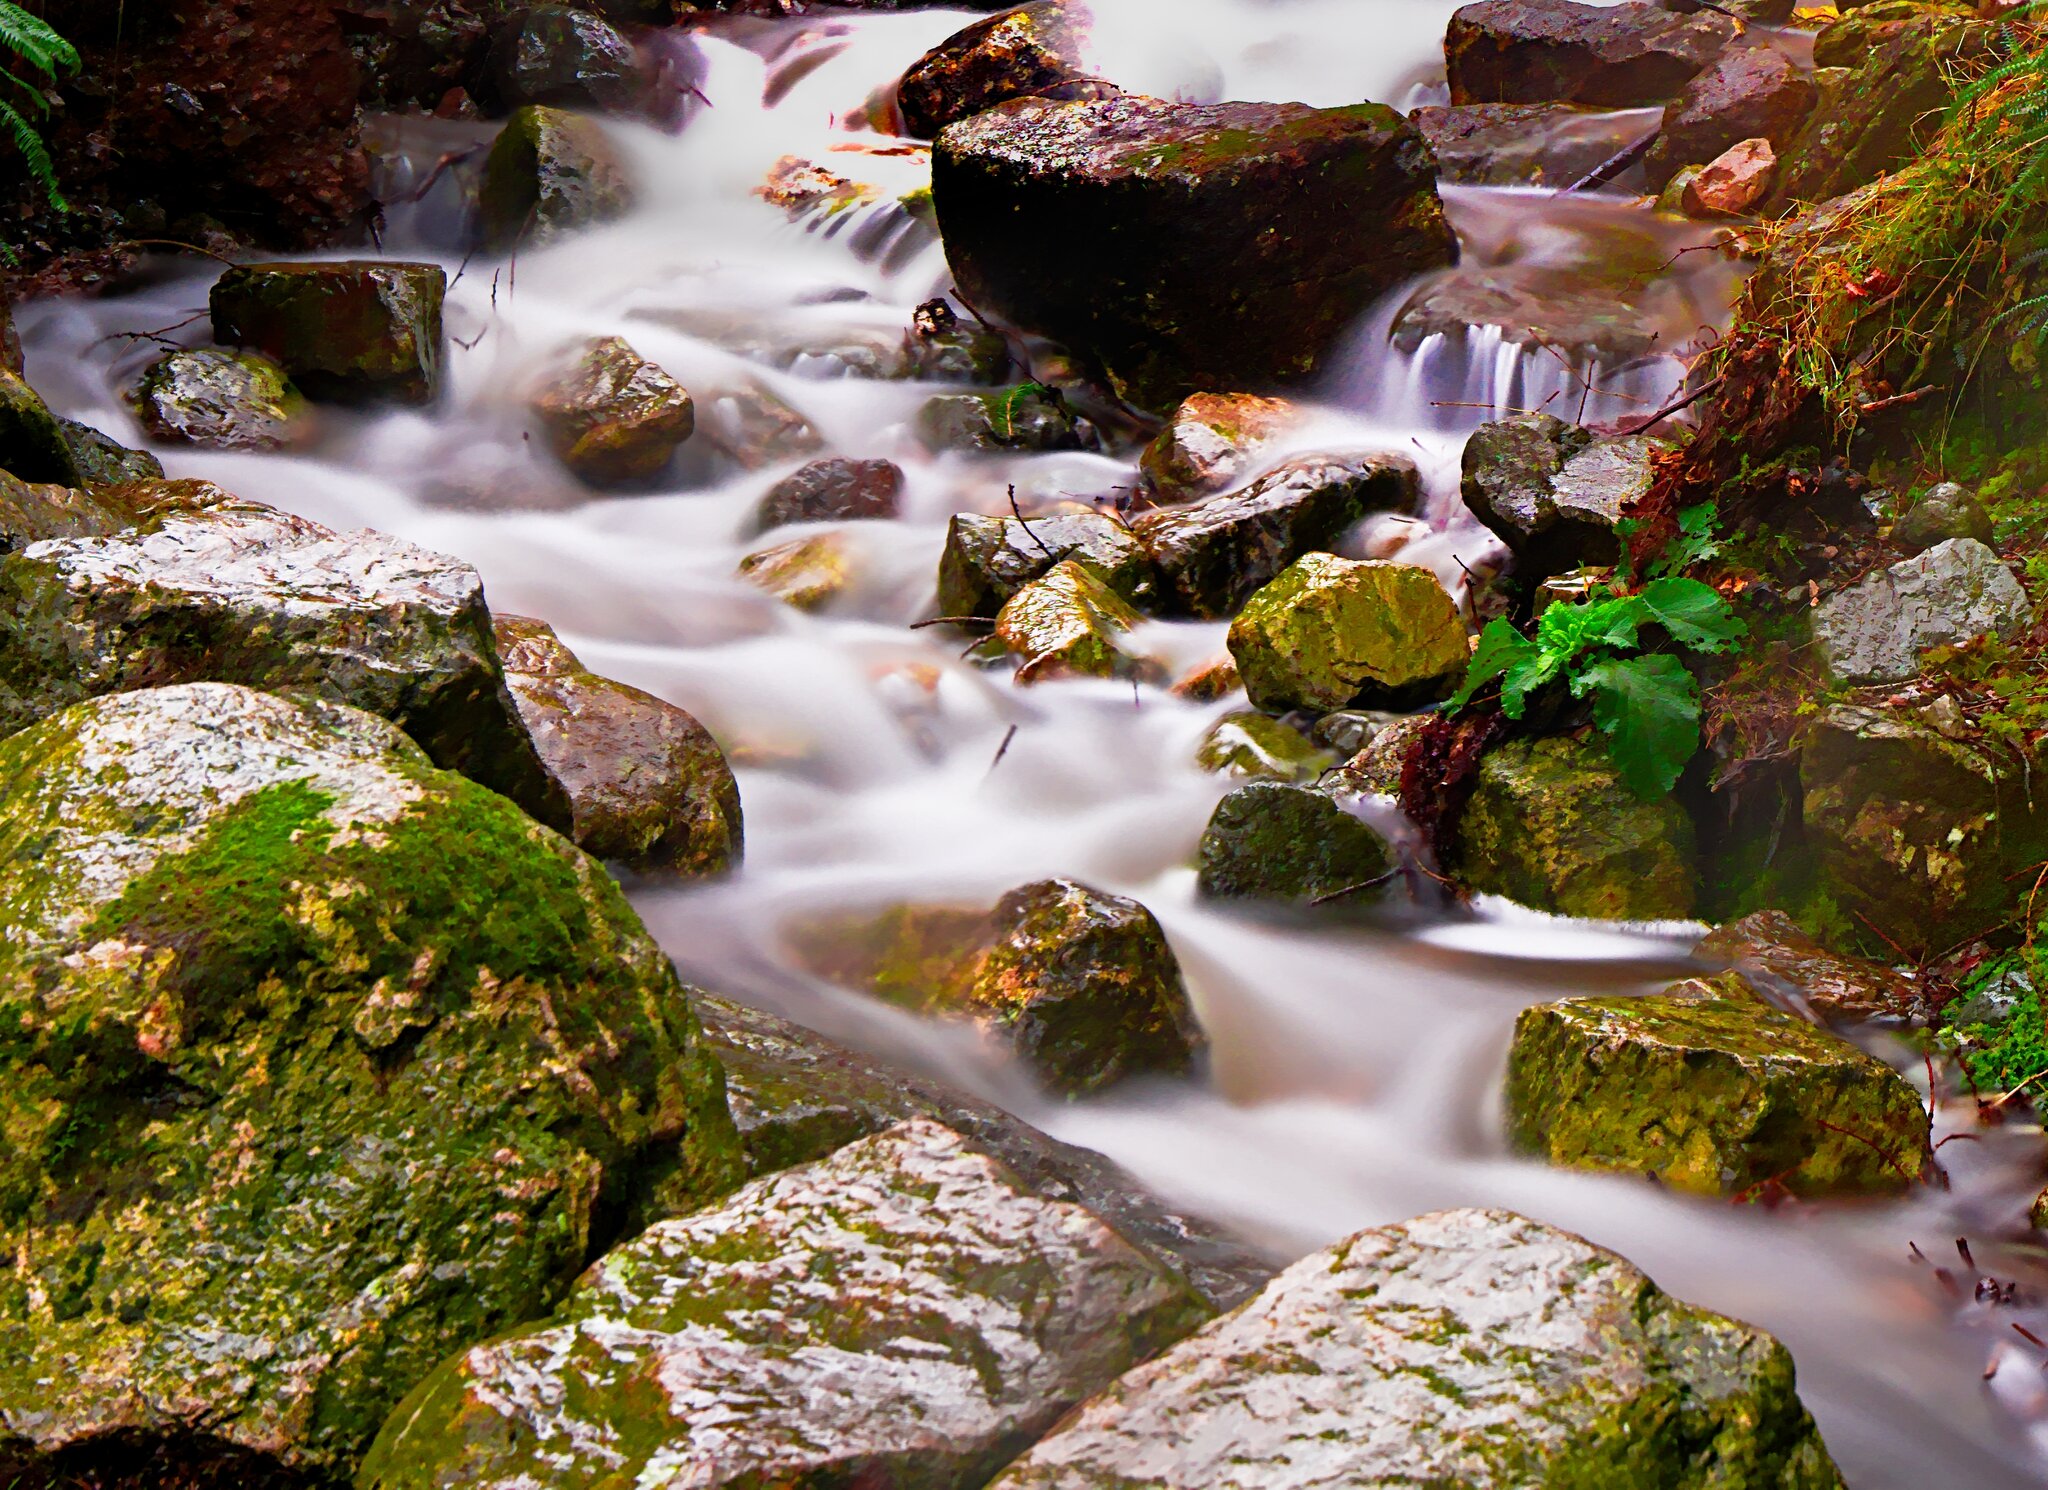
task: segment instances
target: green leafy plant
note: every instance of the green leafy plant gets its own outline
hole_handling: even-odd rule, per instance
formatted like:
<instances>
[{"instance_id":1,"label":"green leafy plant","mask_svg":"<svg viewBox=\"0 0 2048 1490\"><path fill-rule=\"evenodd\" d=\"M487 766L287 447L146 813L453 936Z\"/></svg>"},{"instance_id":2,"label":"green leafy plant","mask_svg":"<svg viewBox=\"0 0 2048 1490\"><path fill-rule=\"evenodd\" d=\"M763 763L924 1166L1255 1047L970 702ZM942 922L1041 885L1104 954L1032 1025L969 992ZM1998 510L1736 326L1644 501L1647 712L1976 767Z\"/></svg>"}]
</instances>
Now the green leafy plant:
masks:
<instances>
[{"instance_id":1,"label":"green leafy plant","mask_svg":"<svg viewBox=\"0 0 2048 1490\"><path fill-rule=\"evenodd\" d=\"M1503 619L1492 620L1482 632L1462 687L1445 707L1461 709L1484 687L1499 682L1502 710L1510 719L1521 720L1533 693L1561 681L1575 698L1591 698L1594 723L1607 738L1617 768L1630 788L1645 798L1668 792L1698 746L1700 707L1697 684L1680 657L1642 649L1642 629L1656 625L1679 647L1703 653L1726 652L1747 632L1718 592L1694 579L1668 576L1651 581L1633 594L1548 606L1528 636Z\"/></svg>"},{"instance_id":2,"label":"green leafy plant","mask_svg":"<svg viewBox=\"0 0 2048 1490\"><path fill-rule=\"evenodd\" d=\"M2022 949L1983 963L1965 986L1958 1005L1968 1006L1979 1003L1975 995L1986 989L2022 989L2008 1010L1991 1020L1969 1021L1950 1018L1940 1032L1942 1041L1956 1053L1982 1100L1997 1100L2020 1095L2037 1102L2048 1093L2048 1026L2044 1021L2039 992L2028 981L2039 970L2030 954Z\"/></svg>"},{"instance_id":3,"label":"green leafy plant","mask_svg":"<svg viewBox=\"0 0 2048 1490\"><path fill-rule=\"evenodd\" d=\"M48 150L33 121L46 117L51 106L43 91L63 72L78 69L81 60L74 46L45 22L9 0L0 0L0 77L13 85L13 91L0 90L0 124L23 158L31 176L58 210L68 210Z\"/></svg>"}]
</instances>

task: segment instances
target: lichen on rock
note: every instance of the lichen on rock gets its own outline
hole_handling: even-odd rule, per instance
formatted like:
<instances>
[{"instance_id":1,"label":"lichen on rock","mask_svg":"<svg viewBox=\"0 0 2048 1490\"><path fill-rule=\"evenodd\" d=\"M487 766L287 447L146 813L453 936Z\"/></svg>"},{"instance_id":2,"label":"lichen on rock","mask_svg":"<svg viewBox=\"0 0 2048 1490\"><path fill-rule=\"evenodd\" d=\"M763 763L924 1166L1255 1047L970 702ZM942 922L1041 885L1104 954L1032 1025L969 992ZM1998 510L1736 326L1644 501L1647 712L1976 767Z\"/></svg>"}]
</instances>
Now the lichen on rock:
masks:
<instances>
[{"instance_id":1,"label":"lichen on rock","mask_svg":"<svg viewBox=\"0 0 2048 1490\"><path fill-rule=\"evenodd\" d=\"M1445 693L1469 657L1468 632L1455 603L1430 570L1386 561L1354 561L1323 553L1310 553L1294 562L1253 596L1229 628L1229 645L1252 703L1262 708L1340 709L1355 702Z\"/></svg>"}]
</instances>

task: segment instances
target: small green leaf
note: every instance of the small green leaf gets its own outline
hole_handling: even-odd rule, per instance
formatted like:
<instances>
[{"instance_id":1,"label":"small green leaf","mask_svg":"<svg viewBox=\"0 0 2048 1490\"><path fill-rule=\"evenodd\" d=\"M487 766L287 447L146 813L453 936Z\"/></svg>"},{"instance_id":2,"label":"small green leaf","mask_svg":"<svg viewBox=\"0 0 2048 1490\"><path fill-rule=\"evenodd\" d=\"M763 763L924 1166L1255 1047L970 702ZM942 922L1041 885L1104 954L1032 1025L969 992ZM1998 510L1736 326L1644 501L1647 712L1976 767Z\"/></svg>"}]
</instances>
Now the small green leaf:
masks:
<instances>
[{"instance_id":1,"label":"small green leaf","mask_svg":"<svg viewBox=\"0 0 2048 1490\"><path fill-rule=\"evenodd\" d=\"M1747 632L1747 627L1733 612L1725 598L1709 586L1697 580L1680 577L1668 577L1649 582L1635 598L1640 601L1647 618L1661 625L1678 644L1701 652L1721 652L1731 649Z\"/></svg>"},{"instance_id":2,"label":"small green leaf","mask_svg":"<svg viewBox=\"0 0 2048 1490\"><path fill-rule=\"evenodd\" d=\"M1489 622L1482 631L1461 689L1445 705L1446 711L1454 713L1468 704L1479 689L1506 673L1511 666L1534 654L1535 644L1515 630L1509 622L1498 618Z\"/></svg>"},{"instance_id":3,"label":"small green leaf","mask_svg":"<svg viewBox=\"0 0 2048 1490\"><path fill-rule=\"evenodd\" d=\"M1610 752L1625 783L1639 796L1648 800L1669 792L1697 748L1699 736L1699 703L1696 683L1679 658L1663 654L1602 661L1584 670L1572 682L1575 696L1592 695L1594 722L1609 739Z\"/></svg>"}]
</instances>

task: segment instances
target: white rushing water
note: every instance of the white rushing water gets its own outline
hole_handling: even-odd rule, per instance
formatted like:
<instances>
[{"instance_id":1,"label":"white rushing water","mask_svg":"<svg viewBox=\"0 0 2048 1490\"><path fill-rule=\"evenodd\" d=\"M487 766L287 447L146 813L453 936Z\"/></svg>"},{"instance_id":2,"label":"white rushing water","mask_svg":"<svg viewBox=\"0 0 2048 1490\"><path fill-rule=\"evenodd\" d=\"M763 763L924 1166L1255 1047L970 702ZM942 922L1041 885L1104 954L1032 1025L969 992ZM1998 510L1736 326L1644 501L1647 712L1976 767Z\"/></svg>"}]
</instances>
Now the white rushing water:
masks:
<instances>
[{"instance_id":1,"label":"white rushing water","mask_svg":"<svg viewBox=\"0 0 2048 1490\"><path fill-rule=\"evenodd\" d=\"M920 160L861 127L874 94L967 17L925 12L737 27L679 50L704 101L678 92L679 134L621 125L643 193L630 218L507 264L460 258L446 173L416 207L392 211L386 251L462 268L450 300L451 391L431 413L329 414L317 444L286 457L161 448L166 466L333 525L386 529L477 563L496 609L548 618L591 666L685 705L719 736L738 768L748 827L745 873L716 887L638 892L637 903L690 978L988 1094L1056 1134L1107 1152L1174 1200L1230 1223L1283 1257L1438 1206L1500 1204L1569 1228L1632 1258L1675 1295L1767 1326L1794 1349L1804 1392L1850 1482L1862 1490L2041 1485L2025 1426L2048 1406L2048 1377L2014 1322L2048 1335L2042 1311L1975 1303L1954 1237L2001 1277L2031 1263L2006 1247L2037 1181L2038 1132L1984 1133L1941 1149L1953 1186L1886 1203L1758 1210L1676 1197L1639 1182L1564 1174L1509 1156L1499 1134L1497 1090L1512 1020L1527 1003L1593 989L1647 989L1684 968L1688 937L1570 925L1515 911L1429 911L1408 931L1282 929L1199 904L1187 861L1226 782L1192 766L1193 746L1221 710L1122 685L1067 681L1024 690L957 660L958 638L906 629L928 609L947 516L1007 510L1006 483L1034 503L1129 483L1129 465L1093 455L933 459L906 429L929 387L842 376L850 359L899 335L916 303L945 286L943 258L887 205L844 213L831 232L807 232L754 194L775 161L791 153L899 191L917 184ZM1209 1077L1056 1106L989 1050L803 975L781 946L790 917L905 898L978 901L1052 873L1141 898L1167 927L1215 1047ZM734 578L760 494L796 462L739 473L694 450L667 491L592 501L527 442L524 405L535 379L572 343L618 333L690 386L709 420L723 391L762 385L804 414L833 453L895 459L909 473L902 521L846 525L859 572L848 594L818 616L791 611ZM1130 86L1181 97L1399 101L1430 96L1449 0L1097 0L1100 71ZM1442 532L1413 551L1454 579L1486 546L1455 522L1455 457L1464 433L1494 410L1544 405L1564 414L1625 415L1676 387L1676 363L1575 370L1485 332L1389 349L1397 296L1360 330L1317 430L1418 455ZM1624 237L1656 262L1618 282L1681 341L1725 313L1733 272L1633 207L1464 190L1451 205L1473 263L1499 267L1608 264ZM30 377L63 412L140 443L119 393L157 346L128 338L202 313L210 277L181 266L125 298L24 308ZM482 137L474 127L413 124L389 179L423 181L438 154ZM1221 652L1222 627L1154 624L1141 640L1182 664ZM167 338L203 341L204 316Z\"/></svg>"}]
</instances>

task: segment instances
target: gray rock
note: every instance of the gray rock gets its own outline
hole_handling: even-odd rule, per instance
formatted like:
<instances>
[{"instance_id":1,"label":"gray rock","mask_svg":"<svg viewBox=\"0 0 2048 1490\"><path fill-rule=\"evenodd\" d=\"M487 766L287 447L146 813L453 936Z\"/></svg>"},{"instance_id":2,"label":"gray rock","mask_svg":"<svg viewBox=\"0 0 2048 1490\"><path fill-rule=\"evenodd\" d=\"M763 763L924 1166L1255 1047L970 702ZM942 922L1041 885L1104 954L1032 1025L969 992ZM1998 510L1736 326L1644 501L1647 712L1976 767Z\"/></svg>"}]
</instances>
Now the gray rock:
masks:
<instances>
[{"instance_id":1,"label":"gray rock","mask_svg":"<svg viewBox=\"0 0 2048 1490\"><path fill-rule=\"evenodd\" d=\"M941 615L993 617L1016 592L1070 558L1086 561L1116 593L1131 601L1148 596L1155 580L1150 558L1127 526L1105 515L1076 512L1029 519L958 514L951 519L938 573L937 604Z\"/></svg>"},{"instance_id":2,"label":"gray rock","mask_svg":"<svg viewBox=\"0 0 2048 1490\"><path fill-rule=\"evenodd\" d=\"M1220 1485L1296 1490L1341 1486L1601 1486L1839 1490L1841 1480L1795 1390L1791 1355L1763 1331L1671 1299L1627 1260L1568 1234L1504 1211L1453 1210L1358 1234L1287 1269L1256 1298L1117 1382L1010 1467L990 1490L1209 1490Z\"/></svg>"},{"instance_id":3,"label":"gray rock","mask_svg":"<svg viewBox=\"0 0 2048 1490\"><path fill-rule=\"evenodd\" d=\"M1594 111L1557 104L1476 104L1421 107L1409 115L1429 144L1445 181L1478 185L1539 185L1566 189L1658 129L1658 117L1647 112Z\"/></svg>"},{"instance_id":4,"label":"gray rock","mask_svg":"<svg viewBox=\"0 0 2048 1490\"><path fill-rule=\"evenodd\" d=\"M646 87L632 44L600 15L565 5L541 5L512 16L493 39L481 79L487 102L503 112L531 105L621 112L634 107Z\"/></svg>"},{"instance_id":5,"label":"gray rock","mask_svg":"<svg viewBox=\"0 0 2048 1490\"><path fill-rule=\"evenodd\" d=\"M764 495L756 518L763 530L796 523L895 518L905 475L895 463L879 459L849 459L836 457L810 462L779 482Z\"/></svg>"},{"instance_id":6,"label":"gray rock","mask_svg":"<svg viewBox=\"0 0 2048 1490\"><path fill-rule=\"evenodd\" d=\"M1569 102L1615 109L1664 102L1713 61L1739 32L1739 23L1718 13L1681 16L1647 3L1593 5L1567 0L1481 0L1457 10L1447 29L1445 50L1453 102Z\"/></svg>"},{"instance_id":7,"label":"gray rock","mask_svg":"<svg viewBox=\"0 0 2048 1490\"><path fill-rule=\"evenodd\" d=\"M824 1161L752 1182L716 1206L654 1225L588 1271L554 1319L493 1340L447 1362L392 1416L363 1467L362 1481L389 1490L458 1484L484 1490L586 1487L601 1482L730 1486L829 1484L974 1490L1070 1407L1209 1315L1192 1289L1080 1207L1035 1197L1009 1170L939 1124L919 1118L846 1147Z\"/></svg>"},{"instance_id":8,"label":"gray rock","mask_svg":"<svg viewBox=\"0 0 2048 1490\"><path fill-rule=\"evenodd\" d=\"M1991 548L1974 538L1954 538L1878 572L1824 600L1812 616L1814 647L1834 680L1854 685L1900 682L1918 673L1921 655L1933 647L1963 643L1984 635L2009 635L2026 626L2033 614L2023 587Z\"/></svg>"},{"instance_id":9,"label":"gray rock","mask_svg":"<svg viewBox=\"0 0 2048 1490\"><path fill-rule=\"evenodd\" d=\"M1076 416L1055 389L1028 383L992 392L936 395L923 406L915 420L918 436L930 450L984 453L1092 449L1100 442L1092 424Z\"/></svg>"},{"instance_id":10,"label":"gray rock","mask_svg":"<svg viewBox=\"0 0 2048 1490\"><path fill-rule=\"evenodd\" d=\"M1900 518L1891 531L1892 539L1910 552L1921 552L1951 538L1971 538L1988 545L1993 539L1993 522L1975 494L1956 482L1941 482L1930 488Z\"/></svg>"},{"instance_id":11,"label":"gray rock","mask_svg":"<svg viewBox=\"0 0 2048 1490\"><path fill-rule=\"evenodd\" d=\"M1588 565L1612 563L1620 554L1616 526L1630 505L1650 488L1653 459L1668 446L1641 435L1603 441L1548 414L1535 414L1483 426L1469 439L1463 458L1463 495L1467 508L1515 552L1518 572L1532 580Z\"/></svg>"}]
</instances>

